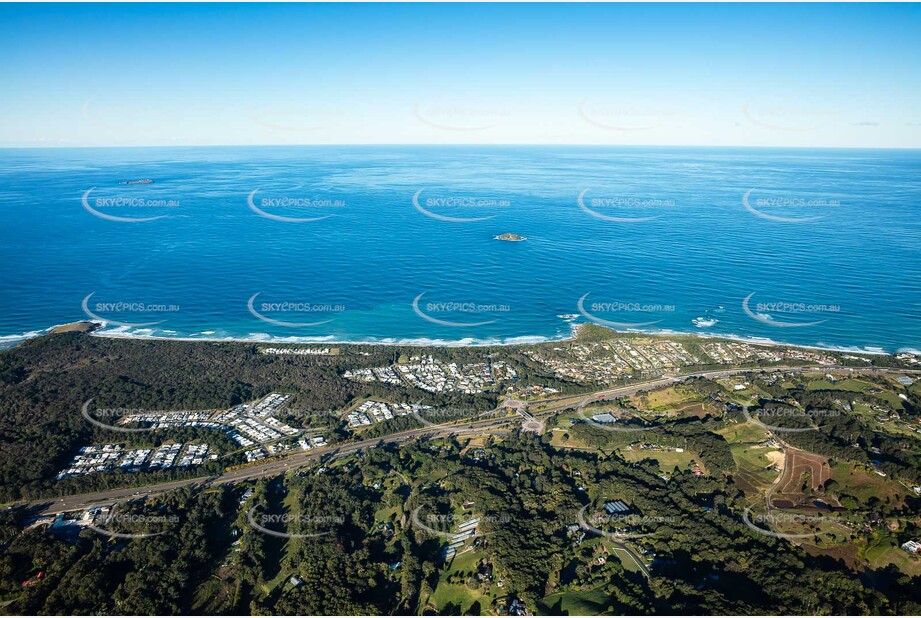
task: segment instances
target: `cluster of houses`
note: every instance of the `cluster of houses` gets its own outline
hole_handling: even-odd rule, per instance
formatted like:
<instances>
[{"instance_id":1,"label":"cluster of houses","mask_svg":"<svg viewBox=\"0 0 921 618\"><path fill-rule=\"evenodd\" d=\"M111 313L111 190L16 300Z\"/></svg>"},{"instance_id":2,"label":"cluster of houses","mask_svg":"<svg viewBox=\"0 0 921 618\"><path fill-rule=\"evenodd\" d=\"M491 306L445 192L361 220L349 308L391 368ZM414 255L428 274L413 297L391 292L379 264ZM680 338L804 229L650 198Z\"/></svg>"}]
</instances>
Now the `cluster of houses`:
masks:
<instances>
[{"instance_id":1,"label":"cluster of houses","mask_svg":"<svg viewBox=\"0 0 921 618\"><path fill-rule=\"evenodd\" d=\"M777 348L730 341L717 341L701 343L699 353L693 353L683 342L661 339L615 339L609 341L585 343L554 347L552 356L537 350L526 353L534 360L553 370L558 376L574 380L612 383L635 374L653 374L685 367L717 364L732 365L755 362L781 362L787 360L796 360L830 365L835 363L834 357L820 351L792 348Z\"/></svg>"},{"instance_id":2,"label":"cluster of houses","mask_svg":"<svg viewBox=\"0 0 921 618\"><path fill-rule=\"evenodd\" d=\"M352 428L370 425L388 420L398 416L403 416L419 410L426 409L431 406L413 405L400 403L396 404L373 400L369 400L364 402L347 415L348 426Z\"/></svg>"},{"instance_id":3,"label":"cluster of houses","mask_svg":"<svg viewBox=\"0 0 921 618\"><path fill-rule=\"evenodd\" d=\"M266 452L262 447L258 447L245 451L244 455L245 455L247 462L250 463L264 459L268 456Z\"/></svg>"},{"instance_id":4,"label":"cluster of houses","mask_svg":"<svg viewBox=\"0 0 921 618\"><path fill-rule=\"evenodd\" d=\"M345 371L342 376L355 381L366 382L380 382L388 384L399 385L404 384L396 372L392 367L379 367L375 368L368 368Z\"/></svg>"},{"instance_id":5,"label":"cluster of houses","mask_svg":"<svg viewBox=\"0 0 921 618\"><path fill-rule=\"evenodd\" d=\"M205 444L194 444L189 446L185 453L182 456L178 464L179 467L186 467L194 465L200 465L205 462L208 455L209 445Z\"/></svg>"},{"instance_id":6,"label":"cluster of houses","mask_svg":"<svg viewBox=\"0 0 921 618\"><path fill-rule=\"evenodd\" d=\"M466 543L476 535L476 528L480 521L480 518L473 518L458 525L454 535L451 538L451 542L442 551L442 557L445 562L450 561Z\"/></svg>"},{"instance_id":7,"label":"cluster of houses","mask_svg":"<svg viewBox=\"0 0 921 618\"><path fill-rule=\"evenodd\" d=\"M118 469L128 470L149 469L163 469L173 467L178 457L178 466L185 467L204 464L209 458L209 446L205 444L189 444L176 443L162 445L156 449L150 448L128 449L122 444L108 444L83 447L66 468L55 477L59 480L72 476L92 474ZM209 459L216 459L217 455L212 453Z\"/></svg>"},{"instance_id":8,"label":"cluster of houses","mask_svg":"<svg viewBox=\"0 0 921 618\"><path fill-rule=\"evenodd\" d=\"M299 440L298 444L302 450L306 451L310 450L314 448L321 448L327 446L327 442L323 436L315 436L309 439L305 438Z\"/></svg>"},{"instance_id":9,"label":"cluster of houses","mask_svg":"<svg viewBox=\"0 0 921 618\"><path fill-rule=\"evenodd\" d=\"M154 429L181 427L200 427L223 431L236 443L244 448L283 438L298 435L300 430L293 428L270 416L280 410L291 395L272 393L255 404L241 404L229 410L214 412L194 412L184 411L174 412L130 414L120 420L118 424L147 423Z\"/></svg>"},{"instance_id":10,"label":"cluster of houses","mask_svg":"<svg viewBox=\"0 0 921 618\"><path fill-rule=\"evenodd\" d=\"M270 455L278 455L290 451L293 447L293 443L283 442L275 442L261 445L247 450L244 453L247 463L255 462L264 459ZM315 436L311 437L303 437L296 444L304 451L308 451L316 448L321 448L327 446L327 442L323 436Z\"/></svg>"},{"instance_id":11,"label":"cluster of houses","mask_svg":"<svg viewBox=\"0 0 921 618\"><path fill-rule=\"evenodd\" d=\"M329 355L332 353L330 348L277 348L272 347L259 349L262 354L278 355Z\"/></svg>"},{"instance_id":12,"label":"cluster of houses","mask_svg":"<svg viewBox=\"0 0 921 618\"><path fill-rule=\"evenodd\" d=\"M213 416L214 411L172 411L170 412L150 412L130 414L123 417L118 421L118 425L126 425L136 423L144 423L149 424L151 428L164 428L178 426L183 427L193 426L194 423L206 421Z\"/></svg>"},{"instance_id":13,"label":"cluster of houses","mask_svg":"<svg viewBox=\"0 0 921 618\"><path fill-rule=\"evenodd\" d=\"M741 342L712 342L701 345L703 352L717 362L724 364L739 364L757 361L764 362L777 362L794 360L802 362L808 362L829 365L835 364L835 359L828 354L820 351L801 348L777 348L753 345Z\"/></svg>"},{"instance_id":14,"label":"cluster of houses","mask_svg":"<svg viewBox=\"0 0 921 618\"><path fill-rule=\"evenodd\" d=\"M411 364L398 365L398 369L410 384L424 390L435 393L451 391L472 394L482 392L486 386L492 380L486 363L478 363L470 365L459 365L455 363L443 363L429 356L420 358Z\"/></svg>"},{"instance_id":15,"label":"cluster of houses","mask_svg":"<svg viewBox=\"0 0 921 618\"><path fill-rule=\"evenodd\" d=\"M560 391L557 389L540 385L529 385L531 386L512 387L507 390L506 394L516 397L524 398L535 397L540 397L559 393Z\"/></svg>"},{"instance_id":16,"label":"cluster of houses","mask_svg":"<svg viewBox=\"0 0 921 618\"><path fill-rule=\"evenodd\" d=\"M532 359L550 368L559 376L580 381L591 381L610 383L637 372L648 373L685 366L703 364L702 360L690 352L682 343L664 340L614 340L610 341L574 344L568 347L553 347L554 356L544 355L536 351L528 353Z\"/></svg>"},{"instance_id":17,"label":"cluster of houses","mask_svg":"<svg viewBox=\"0 0 921 618\"><path fill-rule=\"evenodd\" d=\"M168 444L160 447L154 452L149 464L149 468L168 468L173 466L182 448L182 444Z\"/></svg>"},{"instance_id":18,"label":"cluster of houses","mask_svg":"<svg viewBox=\"0 0 921 618\"><path fill-rule=\"evenodd\" d=\"M252 413L256 416L261 418L275 413L289 400L291 396L287 394L271 393L252 406Z\"/></svg>"},{"instance_id":19,"label":"cluster of houses","mask_svg":"<svg viewBox=\"0 0 921 618\"><path fill-rule=\"evenodd\" d=\"M347 371L342 375L349 379L366 382L377 381L394 384L407 384L432 393L455 392L474 394L482 392L489 384L499 380L509 380L517 378L517 372L510 366L502 361L465 364L445 363L429 355L411 357L408 363L403 363L390 367L381 367Z\"/></svg>"}]
</instances>

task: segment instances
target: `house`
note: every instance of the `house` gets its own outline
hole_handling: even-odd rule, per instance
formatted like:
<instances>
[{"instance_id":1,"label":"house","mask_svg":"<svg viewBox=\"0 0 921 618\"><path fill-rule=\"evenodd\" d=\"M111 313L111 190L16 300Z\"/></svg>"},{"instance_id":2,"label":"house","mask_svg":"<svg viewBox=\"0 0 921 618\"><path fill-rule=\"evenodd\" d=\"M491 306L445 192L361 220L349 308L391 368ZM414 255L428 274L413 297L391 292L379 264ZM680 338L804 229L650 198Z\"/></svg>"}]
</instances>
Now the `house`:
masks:
<instances>
[{"instance_id":1,"label":"house","mask_svg":"<svg viewBox=\"0 0 921 618\"><path fill-rule=\"evenodd\" d=\"M625 504L622 500L616 500L603 503L604 510L610 515L622 515L630 512L630 507Z\"/></svg>"},{"instance_id":2,"label":"house","mask_svg":"<svg viewBox=\"0 0 921 618\"><path fill-rule=\"evenodd\" d=\"M612 414L608 413L600 413L602 414L597 414L591 417L594 422L604 424L611 424L615 423L617 419Z\"/></svg>"},{"instance_id":3,"label":"house","mask_svg":"<svg viewBox=\"0 0 921 618\"><path fill-rule=\"evenodd\" d=\"M908 552L917 554L921 553L921 544L917 541L911 540L901 545L902 549Z\"/></svg>"},{"instance_id":4,"label":"house","mask_svg":"<svg viewBox=\"0 0 921 618\"><path fill-rule=\"evenodd\" d=\"M517 599L513 599L510 603L508 607L508 612L510 616L525 616L530 614L526 606L521 600Z\"/></svg>"}]
</instances>

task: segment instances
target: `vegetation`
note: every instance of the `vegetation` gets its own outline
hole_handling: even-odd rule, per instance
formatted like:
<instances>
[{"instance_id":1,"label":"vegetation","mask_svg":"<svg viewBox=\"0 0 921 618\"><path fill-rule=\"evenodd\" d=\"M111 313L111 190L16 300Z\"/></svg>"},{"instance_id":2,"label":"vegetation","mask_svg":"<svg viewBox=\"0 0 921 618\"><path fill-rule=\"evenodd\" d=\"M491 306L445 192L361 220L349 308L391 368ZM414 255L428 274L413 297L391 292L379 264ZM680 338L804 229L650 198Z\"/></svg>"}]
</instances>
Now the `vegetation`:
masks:
<instances>
[{"instance_id":1,"label":"vegetation","mask_svg":"<svg viewBox=\"0 0 921 618\"><path fill-rule=\"evenodd\" d=\"M303 469L234 485L189 487L126 502L88 528L76 513L52 521L21 505L0 511L0 602L10 614L210 614L355 615L504 614L516 602L539 614L842 614L918 615L921 559L898 548L921 533L921 498L910 488L921 470L918 434L887 430L894 422L917 424L920 390L902 388L881 375L834 381L823 375L751 374L742 392L714 380L694 379L654 392L545 415L548 431L416 440L328 456ZM345 369L390 364L410 351L397 348L344 346L336 356L268 356L245 344L116 341L63 332L0 354L0 401L8 412L0 421L0 472L6 501L216 473L240 459L224 435L204 430L114 435L83 421L79 407L91 397L110 408L201 409L225 407L276 391L293 394L285 419L304 426L326 424L334 441L351 440L339 413L364 397L467 409L472 417L497 405L498 388L474 396L434 395L406 387L351 382L340 377ZM219 462L193 470L93 475L55 483L50 480L80 445L104 441L153 446L167 439L207 441L225 455ZM438 351L441 358L476 363L486 352L515 366L521 380L542 383L542 370L517 348ZM773 510L774 515L820 515L818 522L751 525L750 514L761 515L772 490L791 504ZM361 437L377 437L423 425L411 414L362 429ZM616 431L586 419L612 408L623 414ZM462 523L476 518L476 535L445 553ZM630 519L605 516L604 503L617 499L629 506ZM762 532L807 532L793 541Z\"/></svg>"}]
</instances>

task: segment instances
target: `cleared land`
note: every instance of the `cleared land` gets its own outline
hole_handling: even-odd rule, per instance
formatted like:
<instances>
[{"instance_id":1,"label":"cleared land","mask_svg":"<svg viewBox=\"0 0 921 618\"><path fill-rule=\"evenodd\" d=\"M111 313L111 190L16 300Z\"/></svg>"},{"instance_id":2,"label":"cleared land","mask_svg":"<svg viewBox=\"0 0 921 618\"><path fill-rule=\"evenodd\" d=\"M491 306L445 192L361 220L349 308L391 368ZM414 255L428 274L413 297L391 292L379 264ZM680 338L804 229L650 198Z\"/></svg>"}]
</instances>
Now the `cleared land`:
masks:
<instances>
[{"instance_id":1,"label":"cleared land","mask_svg":"<svg viewBox=\"0 0 921 618\"><path fill-rule=\"evenodd\" d=\"M778 489L777 495L773 499L774 506L782 508L798 505L806 500L808 492L814 492L821 488L831 476L831 469L827 457L787 447L785 454L785 462L782 476L777 485Z\"/></svg>"}]
</instances>

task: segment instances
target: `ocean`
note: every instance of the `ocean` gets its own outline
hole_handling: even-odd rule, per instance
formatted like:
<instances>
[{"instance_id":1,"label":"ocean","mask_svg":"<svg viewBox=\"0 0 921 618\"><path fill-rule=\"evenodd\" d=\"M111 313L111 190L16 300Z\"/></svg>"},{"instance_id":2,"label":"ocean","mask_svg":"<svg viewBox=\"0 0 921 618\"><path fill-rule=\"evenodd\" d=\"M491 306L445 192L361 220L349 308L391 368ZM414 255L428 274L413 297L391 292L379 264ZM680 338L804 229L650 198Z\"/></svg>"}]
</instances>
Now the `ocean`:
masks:
<instances>
[{"instance_id":1,"label":"ocean","mask_svg":"<svg viewBox=\"0 0 921 618\"><path fill-rule=\"evenodd\" d=\"M9 345L56 325L83 319L105 321L104 335L302 342L363 342L470 345L535 342L569 337L573 325L590 321L626 331L689 333L872 352L921 350L921 151L647 147L404 146L290 147L0 149L0 220L3 225L0 336ZM494 238L508 232L526 240L505 241Z\"/></svg>"}]
</instances>

